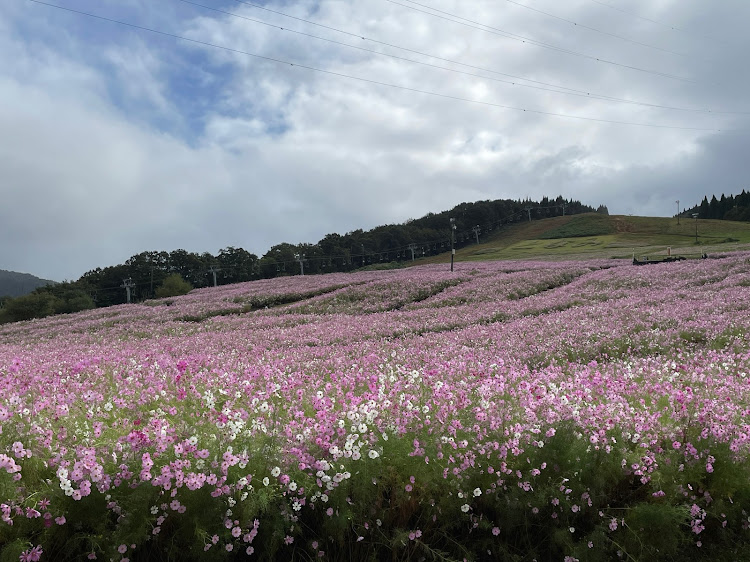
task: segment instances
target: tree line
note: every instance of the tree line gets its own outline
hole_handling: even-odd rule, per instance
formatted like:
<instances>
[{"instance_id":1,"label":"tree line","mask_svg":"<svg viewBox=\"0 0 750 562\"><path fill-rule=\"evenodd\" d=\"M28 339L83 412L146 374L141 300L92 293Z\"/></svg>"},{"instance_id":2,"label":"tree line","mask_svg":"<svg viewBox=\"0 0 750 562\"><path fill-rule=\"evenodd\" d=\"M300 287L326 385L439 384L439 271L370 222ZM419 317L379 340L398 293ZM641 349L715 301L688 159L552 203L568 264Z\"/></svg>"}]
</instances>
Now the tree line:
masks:
<instances>
[{"instance_id":1,"label":"tree line","mask_svg":"<svg viewBox=\"0 0 750 562\"><path fill-rule=\"evenodd\" d=\"M502 226L514 222L595 211L592 207L559 196L554 199L544 198L539 201L523 200L500 200L463 203L448 211L428 214L421 218L409 220L403 224L383 225L364 232L360 229L344 234L330 233L314 244L277 244L260 257L241 248L229 247L222 249L216 254L191 252L181 249L170 251L145 251L131 257L123 264L88 271L75 281L68 281L35 289L31 294L16 298L0 297L0 323L42 317L49 315L124 304L130 294L131 302L182 294L194 288L299 274L315 274L352 271L364 267L390 267L397 263L451 251L451 218L455 220L454 245L459 248L475 243ZM601 205L596 211L607 213L606 207ZM126 291L125 284L130 284L130 291Z\"/></svg>"},{"instance_id":2,"label":"tree line","mask_svg":"<svg viewBox=\"0 0 750 562\"><path fill-rule=\"evenodd\" d=\"M750 194L744 190L737 196L730 195L726 197L723 193L718 200L714 194L710 200L705 196L700 204L690 209L683 211L680 216L692 217L697 212L697 218L739 221L750 222Z\"/></svg>"}]
</instances>

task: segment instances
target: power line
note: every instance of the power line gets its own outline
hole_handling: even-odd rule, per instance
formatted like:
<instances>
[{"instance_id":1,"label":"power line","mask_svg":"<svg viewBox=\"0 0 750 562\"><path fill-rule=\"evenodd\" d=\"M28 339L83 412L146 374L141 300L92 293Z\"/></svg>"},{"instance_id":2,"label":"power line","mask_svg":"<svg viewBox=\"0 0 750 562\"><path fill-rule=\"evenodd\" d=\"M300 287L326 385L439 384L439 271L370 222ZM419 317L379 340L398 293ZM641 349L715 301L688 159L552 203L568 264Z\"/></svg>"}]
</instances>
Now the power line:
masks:
<instances>
[{"instance_id":1,"label":"power line","mask_svg":"<svg viewBox=\"0 0 750 562\"><path fill-rule=\"evenodd\" d=\"M694 127L688 127L614 120L551 112L508 105L467 98L404 86L362 77L355 76L266 56L166 32L127 22L85 12L37 0L28 0L34 3L137 29L161 35L256 58L280 64L287 65L330 75L425 95L486 106L548 116L573 119L592 122L665 129L719 132L720 129Z\"/></svg>"},{"instance_id":2,"label":"power line","mask_svg":"<svg viewBox=\"0 0 750 562\"><path fill-rule=\"evenodd\" d=\"M643 21L649 22L669 29L675 31L695 36L711 42L718 42L727 45L731 45L730 43L709 36L697 34L674 25L656 20L641 16L641 15L617 7L599 0L589 0L592 2L599 5Z\"/></svg>"},{"instance_id":3,"label":"power line","mask_svg":"<svg viewBox=\"0 0 750 562\"><path fill-rule=\"evenodd\" d=\"M438 18L493 34L556 51L636 71L690 83L696 84L700 83L688 78L620 63L569 49L546 43L497 28L447 12L408 0L404 0L411 3L438 13L434 13L392 0L384 0L390 3ZM450 17L438 15L443 14Z\"/></svg>"},{"instance_id":4,"label":"power line","mask_svg":"<svg viewBox=\"0 0 750 562\"><path fill-rule=\"evenodd\" d=\"M573 25L577 27L585 29L637 45L667 53L683 57L691 57L687 54L678 52L630 39L620 35L608 32L558 16L513 0L505 0L509 3L547 16Z\"/></svg>"},{"instance_id":5,"label":"power line","mask_svg":"<svg viewBox=\"0 0 750 562\"><path fill-rule=\"evenodd\" d=\"M599 0L590 0L590 1L599 5L604 6L613 10L629 15L638 19L659 25L677 31L683 31L683 30L675 26L641 16L632 12L627 11L616 7L606 3Z\"/></svg>"},{"instance_id":6,"label":"power line","mask_svg":"<svg viewBox=\"0 0 750 562\"><path fill-rule=\"evenodd\" d=\"M176 0L184 3L273 28L283 31L378 55L450 72L521 87L591 99L597 99L659 109L698 113L733 114L746 114L750 112L715 111L708 109L677 107L619 98L573 89L565 86L555 85L497 72L419 52L359 36L362 40L367 40L430 57L492 73L546 85L551 87L545 87L519 83L514 81L496 78L450 68L374 50L295 30L220 9L211 7L189 0ZM287 15L273 10L267 10L276 14ZM297 20L301 19L293 16L286 16ZM314 25L319 25L305 20L301 20ZM341 33L350 34L345 31L337 30ZM246 2L239 2L245 4L250 4ZM328 26L323 26L331 30Z\"/></svg>"},{"instance_id":7,"label":"power line","mask_svg":"<svg viewBox=\"0 0 750 562\"><path fill-rule=\"evenodd\" d=\"M233 0L236 2L242 4L312 25L385 46L398 49L450 63L503 76L527 81L532 83L564 89L588 95L593 95L588 92L532 79L526 78L481 67L464 63L450 59L412 49L381 41L355 33L339 29L326 25L301 18L268 8L264 6L243 0ZM631 101L613 97L601 96L604 98L622 101Z\"/></svg>"},{"instance_id":8,"label":"power line","mask_svg":"<svg viewBox=\"0 0 750 562\"><path fill-rule=\"evenodd\" d=\"M749 112L723 111L694 108L684 108L637 101L594 93L565 86L523 77L477 66L427 53L382 41L344 30L288 14L245 0L234 0L235 2L308 24L381 45L428 57L446 62L481 71L526 81L534 84L538 84L589 96L593 98L647 106L655 108L694 112L743 115ZM281 28L287 32L289 28Z\"/></svg>"}]
</instances>

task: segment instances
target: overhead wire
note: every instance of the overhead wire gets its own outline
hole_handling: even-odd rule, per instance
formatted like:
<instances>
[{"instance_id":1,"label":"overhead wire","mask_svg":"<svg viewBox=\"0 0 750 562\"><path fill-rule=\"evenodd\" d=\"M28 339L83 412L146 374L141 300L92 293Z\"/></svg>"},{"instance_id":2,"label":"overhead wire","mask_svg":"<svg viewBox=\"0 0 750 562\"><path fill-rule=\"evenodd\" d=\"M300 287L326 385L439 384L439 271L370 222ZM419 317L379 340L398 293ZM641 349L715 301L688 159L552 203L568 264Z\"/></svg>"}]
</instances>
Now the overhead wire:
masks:
<instances>
[{"instance_id":1,"label":"overhead wire","mask_svg":"<svg viewBox=\"0 0 750 562\"><path fill-rule=\"evenodd\" d=\"M732 46L732 43L723 40L718 38L700 34L690 30L685 29L675 25L657 20L645 17L633 12L620 8L599 0L588 0L594 3L629 16L647 22L678 32L697 37L710 42L723 43L721 44Z\"/></svg>"},{"instance_id":2,"label":"overhead wire","mask_svg":"<svg viewBox=\"0 0 750 562\"><path fill-rule=\"evenodd\" d=\"M516 34L444 11L409 0L404 0L416 6L404 4L395 0L385 0L386 2L429 15L441 19L503 37L571 55L644 73L695 84L700 83L692 79L671 74L626 64L591 55L570 49L550 44L527 37ZM414 7L419 6L428 10Z\"/></svg>"},{"instance_id":3,"label":"overhead wire","mask_svg":"<svg viewBox=\"0 0 750 562\"><path fill-rule=\"evenodd\" d=\"M607 119L545 111L479 100L435 92L391 83L320 68L267 56L175 34L74 9L38 0L27 0L37 4L129 27L140 30L234 53L240 54L275 63L304 69L316 72L415 93L485 106L511 110L539 115L579 120L583 121L663 129L718 132L720 129L700 127L690 127Z\"/></svg>"},{"instance_id":4,"label":"overhead wire","mask_svg":"<svg viewBox=\"0 0 750 562\"><path fill-rule=\"evenodd\" d=\"M397 49L443 61L473 69L508 77L527 81L533 83L588 94L588 92L546 82L523 77L477 66L416 50L382 41L356 33L351 32L295 16L271 9L265 6L244 0L234 0L235 2L249 6L298 21L329 30L381 45ZM620 101L630 101L616 98L611 98Z\"/></svg>"},{"instance_id":5,"label":"overhead wire","mask_svg":"<svg viewBox=\"0 0 750 562\"><path fill-rule=\"evenodd\" d=\"M674 107L661 104L654 104L599 94L594 94L585 90L578 89L501 72L427 53L364 36L360 33L356 33L340 29L279 11L247 0L233 0L234 2L315 26L381 45L428 57L481 71L526 81L531 83L563 89L604 99L629 103L641 104L658 108L722 114L734 114L743 115L749 113L744 111L723 111L707 109L685 108Z\"/></svg>"},{"instance_id":6,"label":"overhead wire","mask_svg":"<svg viewBox=\"0 0 750 562\"><path fill-rule=\"evenodd\" d=\"M589 0L592 2L597 4L636 18L645 21L659 25L677 31L685 31L680 28L675 26L652 19L644 17L634 13L611 5L606 3L599 0Z\"/></svg>"},{"instance_id":7,"label":"overhead wire","mask_svg":"<svg viewBox=\"0 0 750 562\"><path fill-rule=\"evenodd\" d=\"M586 29L603 35L621 40L630 43L681 57L690 57L691 55L667 49L654 45L634 40L620 35L605 31L544 11L522 3L515 0L506 0L506 2L549 17L571 24L576 27Z\"/></svg>"},{"instance_id":8,"label":"overhead wire","mask_svg":"<svg viewBox=\"0 0 750 562\"><path fill-rule=\"evenodd\" d=\"M183 3L266 26L276 29L353 49L445 71L526 88L591 99L596 99L658 109L662 109L686 112L724 114L746 114L750 112L724 111L719 111L708 109L679 107L613 97L574 89L568 87L533 81L550 87L537 86L459 70L375 50L292 29L224 10L212 7L190 0L176 0ZM453 63L479 69L488 72L495 73L497 72L438 57L369 39L378 43ZM528 79L511 75L503 74L515 78L530 81ZM244 4L255 5L247 2L239 2ZM269 10L274 13L281 14L281 12ZM314 23L307 20L300 20L309 23ZM348 32L337 30L343 34ZM330 29L330 26L322 26Z\"/></svg>"}]
</instances>

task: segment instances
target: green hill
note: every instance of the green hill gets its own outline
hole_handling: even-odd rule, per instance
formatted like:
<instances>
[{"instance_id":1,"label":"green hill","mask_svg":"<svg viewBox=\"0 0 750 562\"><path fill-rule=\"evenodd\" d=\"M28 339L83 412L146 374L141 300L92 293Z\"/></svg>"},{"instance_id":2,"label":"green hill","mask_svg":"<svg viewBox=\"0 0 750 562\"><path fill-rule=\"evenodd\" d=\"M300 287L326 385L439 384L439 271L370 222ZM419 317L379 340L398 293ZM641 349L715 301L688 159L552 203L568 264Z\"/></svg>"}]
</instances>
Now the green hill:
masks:
<instances>
[{"instance_id":1,"label":"green hill","mask_svg":"<svg viewBox=\"0 0 750 562\"><path fill-rule=\"evenodd\" d=\"M696 258L703 252L719 252L750 248L750 223L742 222L681 218L678 225L677 218L645 217L588 213L577 215L544 219L507 225L493 232L491 236L480 239L480 243L457 250L456 261L511 259L574 259L579 257L626 258L645 255L662 256L669 254ZM420 260L420 263L433 263L446 261L446 254Z\"/></svg>"},{"instance_id":2,"label":"green hill","mask_svg":"<svg viewBox=\"0 0 750 562\"><path fill-rule=\"evenodd\" d=\"M30 293L36 288L56 283L53 281L42 279L27 273L21 273L3 270L0 270L0 297L8 296L13 297L23 296Z\"/></svg>"}]
</instances>

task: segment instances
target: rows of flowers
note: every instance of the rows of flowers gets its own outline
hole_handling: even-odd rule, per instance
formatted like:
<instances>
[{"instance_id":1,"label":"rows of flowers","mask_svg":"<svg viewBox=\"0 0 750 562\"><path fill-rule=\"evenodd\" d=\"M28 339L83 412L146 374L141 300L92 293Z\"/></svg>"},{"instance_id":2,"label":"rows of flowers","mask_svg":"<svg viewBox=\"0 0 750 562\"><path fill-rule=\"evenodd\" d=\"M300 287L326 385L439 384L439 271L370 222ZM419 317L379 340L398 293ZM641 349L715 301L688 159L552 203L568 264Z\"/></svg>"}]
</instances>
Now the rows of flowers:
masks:
<instances>
[{"instance_id":1,"label":"rows of flowers","mask_svg":"<svg viewBox=\"0 0 750 562\"><path fill-rule=\"evenodd\" d=\"M750 550L750 255L740 254L714 259L638 267L619 261L477 263L377 272L298 277L198 290L184 297L0 326L0 558L12 560L396 559L499 560L742 559Z\"/></svg>"}]
</instances>

